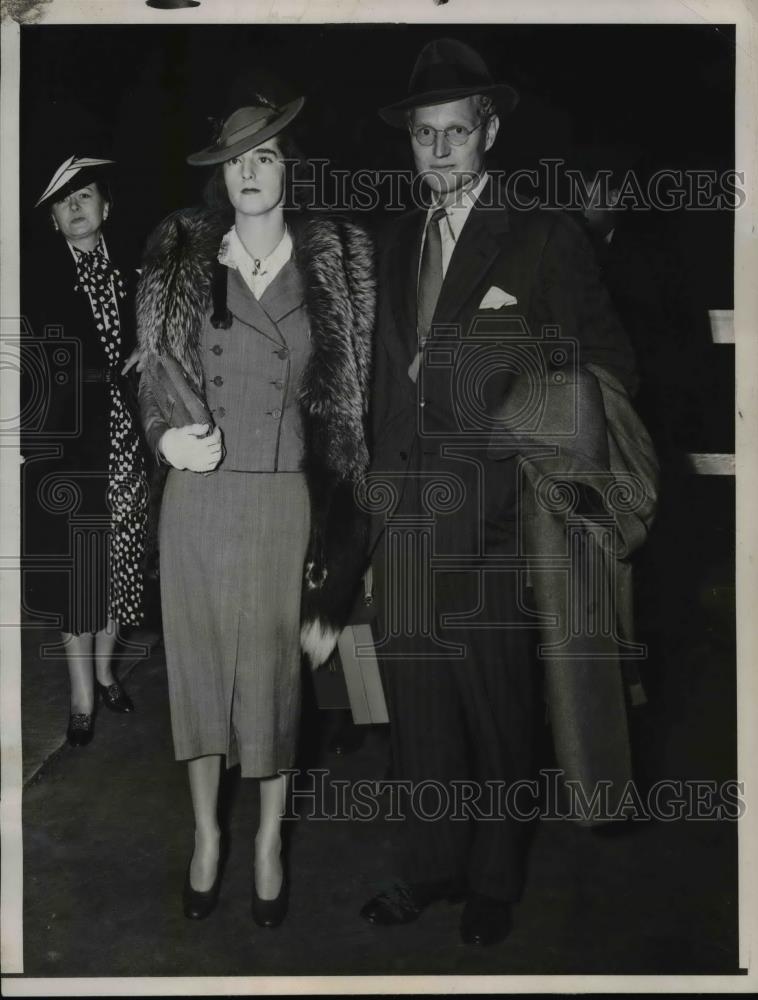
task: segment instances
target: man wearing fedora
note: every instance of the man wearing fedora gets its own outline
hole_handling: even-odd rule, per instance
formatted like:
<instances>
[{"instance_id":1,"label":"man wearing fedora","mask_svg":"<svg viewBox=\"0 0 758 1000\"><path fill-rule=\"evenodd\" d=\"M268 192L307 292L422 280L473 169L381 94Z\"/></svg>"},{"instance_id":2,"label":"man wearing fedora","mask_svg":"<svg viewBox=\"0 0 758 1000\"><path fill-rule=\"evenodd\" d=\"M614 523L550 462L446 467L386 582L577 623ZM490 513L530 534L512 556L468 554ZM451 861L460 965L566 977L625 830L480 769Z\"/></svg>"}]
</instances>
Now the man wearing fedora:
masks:
<instances>
[{"instance_id":1,"label":"man wearing fedora","mask_svg":"<svg viewBox=\"0 0 758 1000\"><path fill-rule=\"evenodd\" d=\"M376 638L391 724L393 777L417 789L406 809L401 879L365 904L360 915L376 926L413 922L432 902L465 898L459 932L464 943L486 945L502 941L511 927L511 905L521 895L528 839L529 802L506 793L533 776L537 687L529 615L519 598L517 572L481 572L482 559L504 565L517 549L517 461L487 456L488 414L508 392L510 363L519 351L539 350L541 330L559 328L561 337L578 345L579 363L597 362L633 391L635 380L632 352L602 287L590 246L577 226L558 212L509 210L485 162L504 117L515 108L519 96L509 85L495 83L479 53L460 41L440 38L423 47L411 76L408 97L379 112L387 124L408 130L413 157L432 204L416 208L390 223L381 249L374 381L372 483L384 482L393 507L375 516L372 543L380 613ZM501 352L503 337L516 335L517 349ZM461 789L477 802L461 810ZM432 574L425 551L437 561Z\"/></svg>"}]
</instances>

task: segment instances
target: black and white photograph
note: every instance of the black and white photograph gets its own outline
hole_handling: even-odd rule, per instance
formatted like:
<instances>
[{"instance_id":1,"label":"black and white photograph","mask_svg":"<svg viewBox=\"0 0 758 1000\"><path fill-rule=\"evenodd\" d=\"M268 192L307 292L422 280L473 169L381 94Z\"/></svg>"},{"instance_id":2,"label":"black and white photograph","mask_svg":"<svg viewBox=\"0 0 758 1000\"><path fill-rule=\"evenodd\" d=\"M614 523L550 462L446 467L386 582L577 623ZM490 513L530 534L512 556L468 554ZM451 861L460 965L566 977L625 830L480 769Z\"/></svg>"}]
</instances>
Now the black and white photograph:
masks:
<instances>
[{"instance_id":1,"label":"black and white photograph","mask_svg":"<svg viewBox=\"0 0 758 1000\"><path fill-rule=\"evenodd\" d=\"M0 711L2 749L0 951L4 995L240 995L285 993L750 992L756 984L754 767L758 764L755 488L756 390L756 19L738 2L523 3L449 0L349 4L188 0L2 0L2 171Z\"/></svg>"}]
</instances>

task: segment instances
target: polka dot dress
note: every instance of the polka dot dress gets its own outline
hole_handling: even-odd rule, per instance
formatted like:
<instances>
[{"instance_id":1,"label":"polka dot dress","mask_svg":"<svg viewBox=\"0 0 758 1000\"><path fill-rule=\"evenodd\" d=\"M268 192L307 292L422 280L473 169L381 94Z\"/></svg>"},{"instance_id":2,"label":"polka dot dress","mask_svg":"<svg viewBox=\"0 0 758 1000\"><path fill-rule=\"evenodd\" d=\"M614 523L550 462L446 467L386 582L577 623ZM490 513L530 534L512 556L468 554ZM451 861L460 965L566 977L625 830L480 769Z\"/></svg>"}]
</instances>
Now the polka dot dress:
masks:
<instances>
[{"instance_id":1,"label":"polka dot dress","mask_svg":"<svg viewBox=\"0 0 758 1000\"><path fill-rule=\"evenodd\" d=\"M94 250L86 252L75 249L77 287L89 295L96 326L111 374L110 389L108 484L107 503L112 516L110 554L110 585L108 603L108 617L121 624L137 625L142 621L143 578L141 569L146 537L149 493L144 460L137 432L121 391L117 378L120 364L121 340L118 300L126 296L121 274L108 258L102 240Z\"/></svg>"}]
</instances>

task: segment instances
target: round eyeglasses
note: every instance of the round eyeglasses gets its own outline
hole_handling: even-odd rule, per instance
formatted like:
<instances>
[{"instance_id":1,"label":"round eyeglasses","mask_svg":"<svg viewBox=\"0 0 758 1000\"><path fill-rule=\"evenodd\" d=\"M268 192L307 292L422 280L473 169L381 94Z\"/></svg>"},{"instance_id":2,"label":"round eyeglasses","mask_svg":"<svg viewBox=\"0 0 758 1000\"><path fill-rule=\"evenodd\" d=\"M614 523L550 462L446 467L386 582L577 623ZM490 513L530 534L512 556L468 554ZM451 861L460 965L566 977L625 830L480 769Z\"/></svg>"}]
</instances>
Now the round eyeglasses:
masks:
<instances>
[{"instance_id":1,"label":"round eyeglasses","mask_svg":"<svg viewBox=\"0 0 758 1000\"><path fill-rule=\"evenodd\" d=\"M421 125L414 128L408 127L411 135L419 145L429 147L435 144L437 134L443 134L448 142L454 146L460 146L466 144L471 134L480 129L485 122L480 122L476 127L469 129L462 125L452 125L440 130L427 125Z\"/></svg>"}]
</instances>

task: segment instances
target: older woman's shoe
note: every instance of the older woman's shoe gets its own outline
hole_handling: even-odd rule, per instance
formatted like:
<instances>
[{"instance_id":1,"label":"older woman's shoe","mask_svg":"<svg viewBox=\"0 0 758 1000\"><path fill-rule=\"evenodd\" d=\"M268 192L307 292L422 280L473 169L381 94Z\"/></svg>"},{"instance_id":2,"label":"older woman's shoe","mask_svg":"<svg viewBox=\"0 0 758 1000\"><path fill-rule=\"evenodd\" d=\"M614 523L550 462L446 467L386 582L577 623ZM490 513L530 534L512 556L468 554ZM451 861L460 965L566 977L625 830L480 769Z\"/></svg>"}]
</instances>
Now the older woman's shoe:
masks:
<instances>
[{"instance_id":1,"label":"older woman's shoe","mask_svg":"<svg viewBox=\"0 0 758 1000\"><path fill-rule=\"evenodd\" d=\"M104 685L96 681L96 688L103 704L110 710L117 713L129 713L134 711L134 704L124 690L121 684L117 680L109 685Z\"/></svg>"},{"instance_id":2,"label":"older woman's shoe","mask_svg":"<svg viewBox=\"0 0 758 1000\"><path fill-rule=\"evenodd\" d=\"M94 733L94 718L93 714L81 713L72 713L69 719L69 723L67 729L67 741L72 746L85 746L92 740Z\"/></svg>"},{"instance_id":3,"label":"older woman's shoe","mask_svg":"<svg viewBox=\"0 0 758 1000\"><path fill-rule=\"evenodd\" d=\"M253 881L252 909L252 915L255 922L259 927L275 928L283 922L288 910L288 888L286 875L283 874L281 887L278 896L271 900L264 900L259 897Z\"/></svg>"}]
</instances>

